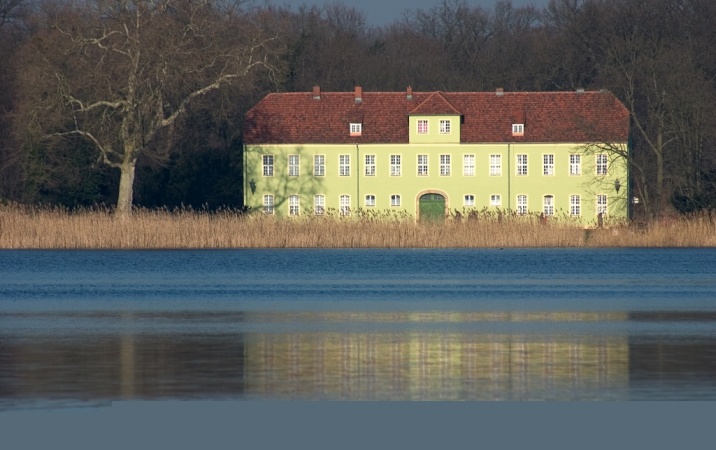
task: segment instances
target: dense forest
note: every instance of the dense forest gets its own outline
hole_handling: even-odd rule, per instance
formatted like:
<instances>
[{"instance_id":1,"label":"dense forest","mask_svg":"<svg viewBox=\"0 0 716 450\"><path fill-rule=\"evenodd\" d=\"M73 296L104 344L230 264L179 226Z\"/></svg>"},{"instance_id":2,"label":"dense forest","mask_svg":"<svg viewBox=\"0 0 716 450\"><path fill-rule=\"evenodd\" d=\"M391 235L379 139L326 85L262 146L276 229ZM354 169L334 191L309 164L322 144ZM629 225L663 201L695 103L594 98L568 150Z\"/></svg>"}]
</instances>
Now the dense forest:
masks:
<instances>
[{"instance_id":1,"label":"dense forest","mask_svg":"<svg viewBox=\"0 0 716 450\"><path fill-rule=\"evenodd\" d=\"M546 7L516 7L506 0L497 1L491 10L464 0L445 0L430 9L410 11L400 20L382 27L370 26L361 12L336 2L323 8L262 6L233 0L0 0L0 201L73 207L104 206L124 212L133 205L149 208L240 209L242 205L242 119L247 109L269 92L309 91L316 84L324 91L351 91L357 84L369 91L403 91L408 85L417 91L506 91L611 90L631 112L630 190L639 200L634 213L649 218L716 208L716 2L705 0L551 0Z\"/></svg>"}]
</instances>

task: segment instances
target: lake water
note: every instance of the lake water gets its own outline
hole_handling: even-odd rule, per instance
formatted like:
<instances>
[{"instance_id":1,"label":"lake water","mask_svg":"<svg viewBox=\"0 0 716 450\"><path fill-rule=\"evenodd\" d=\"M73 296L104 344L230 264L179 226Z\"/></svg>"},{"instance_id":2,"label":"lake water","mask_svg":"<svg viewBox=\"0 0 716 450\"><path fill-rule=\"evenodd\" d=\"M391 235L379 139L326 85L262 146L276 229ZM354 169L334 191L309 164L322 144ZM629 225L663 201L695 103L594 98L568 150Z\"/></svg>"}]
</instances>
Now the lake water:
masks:
<instances>
[{"instance_id":1,"label":"lake water","mask_svg":"<svg viewBox=\"0 0 716 450\"><path fill-rule=\"evenodd\" d=\"M112 251L0 251L0 410L105 405L117 400L576 400L716 400L716 249L546 249L280 250Z\"/></svg>"}]
</instances>

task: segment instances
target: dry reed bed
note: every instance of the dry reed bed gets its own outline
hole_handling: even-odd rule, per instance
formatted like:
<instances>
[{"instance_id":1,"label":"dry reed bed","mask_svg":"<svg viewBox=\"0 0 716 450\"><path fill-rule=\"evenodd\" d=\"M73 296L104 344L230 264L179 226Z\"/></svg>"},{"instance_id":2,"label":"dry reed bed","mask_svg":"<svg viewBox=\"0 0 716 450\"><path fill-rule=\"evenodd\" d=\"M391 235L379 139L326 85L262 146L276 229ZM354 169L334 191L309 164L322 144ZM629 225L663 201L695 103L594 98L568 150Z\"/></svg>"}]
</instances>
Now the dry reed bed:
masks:
<instances>
[{"instance_id":1,"label":"dry reed bed","mask_svg":"<svg viewBox=\"0 0 716 450\"><path fill-rule=\"evenodd\" d=\"M590 229L558 222L542 224L533 217L495 220L489 218L472 222L449 222L439 225L418 224L410 220L378 220L328 217L324 218L306 217L287 219L242 214L230 211L212 213L185 211L178 212L142 210L129 217L117 217L105 211L70 212L62 209L25 208L16 206L0 206L0 249L164 249L197 248L452 248L565 247L716 247L716 218L705 215L635 227L622 226L605 229Z\"/></svg>"}]
</instances>

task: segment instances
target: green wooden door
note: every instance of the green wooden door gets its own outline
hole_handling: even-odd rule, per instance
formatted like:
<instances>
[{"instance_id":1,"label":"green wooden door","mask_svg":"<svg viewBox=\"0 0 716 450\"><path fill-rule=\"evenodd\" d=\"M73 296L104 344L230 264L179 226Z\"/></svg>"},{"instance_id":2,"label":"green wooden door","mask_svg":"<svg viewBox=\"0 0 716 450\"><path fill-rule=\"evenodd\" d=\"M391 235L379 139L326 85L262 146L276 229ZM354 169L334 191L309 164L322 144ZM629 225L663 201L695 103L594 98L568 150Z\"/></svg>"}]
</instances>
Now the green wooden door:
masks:
<instances>
[{"instance_id":1,"label":"green wooden door","mask_svg":"<svg viewBox=\"0 0 716 450\"><path fill-rule=\"evenodd\" d=\"M419 217L421 222L435 222L439 223L444 221L445 217L445 199L442 195L436 194L425 194L419 198Z\"/></svg>"}]
</instances>

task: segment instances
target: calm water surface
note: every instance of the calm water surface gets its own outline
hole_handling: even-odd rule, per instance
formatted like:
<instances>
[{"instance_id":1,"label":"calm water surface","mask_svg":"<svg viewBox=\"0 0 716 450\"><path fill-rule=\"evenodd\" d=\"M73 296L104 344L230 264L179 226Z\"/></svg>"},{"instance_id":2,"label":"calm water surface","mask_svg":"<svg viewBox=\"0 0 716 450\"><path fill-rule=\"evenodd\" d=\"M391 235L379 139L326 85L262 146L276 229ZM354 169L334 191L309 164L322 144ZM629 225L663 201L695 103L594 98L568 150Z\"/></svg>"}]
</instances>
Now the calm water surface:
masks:
<instances>
[{"instance_id":1,"label":"calm water surface","mask_svg":"<svg viewBox=\"0 0 716 450\"><path fill-rule=\"evenodd\" d=\"M463 400L716 400L716 249L340 250L114 251L0 251L0 409L88 406L130 399Z\"/></svg>"}]
</instances>

